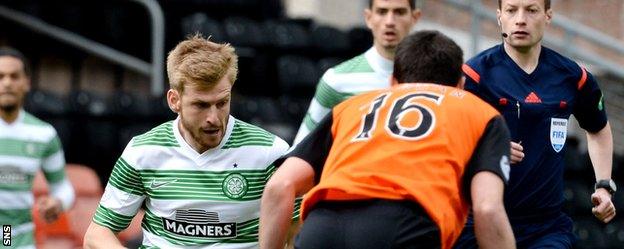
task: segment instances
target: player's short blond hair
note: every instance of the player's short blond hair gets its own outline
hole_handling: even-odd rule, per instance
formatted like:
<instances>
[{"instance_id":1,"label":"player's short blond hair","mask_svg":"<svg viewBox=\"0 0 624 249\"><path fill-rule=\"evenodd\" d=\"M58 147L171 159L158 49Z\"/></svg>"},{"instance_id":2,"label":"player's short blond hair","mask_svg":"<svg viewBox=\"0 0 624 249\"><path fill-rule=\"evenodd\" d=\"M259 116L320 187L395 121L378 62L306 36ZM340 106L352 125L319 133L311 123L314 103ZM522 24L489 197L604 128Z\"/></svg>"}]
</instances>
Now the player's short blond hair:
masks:
<instances>
[{"instance_id":1,"label":"player's short blond hair","mask_svg":"<svg viewBox=\"0 0 624 249\"><path fill-rule=\"evenodd\" d=\"M201 87L208 86L215 84L224 77L227 76L233 85L237 77L238 69L238 58L233 47L229 43L220 44L209 41L209 38L206 39L197 34L179 43L169 54L167 58L167 72L169 79L171 89L183 91L186 84L193 84Z\"/></svg>"}]
</instances>

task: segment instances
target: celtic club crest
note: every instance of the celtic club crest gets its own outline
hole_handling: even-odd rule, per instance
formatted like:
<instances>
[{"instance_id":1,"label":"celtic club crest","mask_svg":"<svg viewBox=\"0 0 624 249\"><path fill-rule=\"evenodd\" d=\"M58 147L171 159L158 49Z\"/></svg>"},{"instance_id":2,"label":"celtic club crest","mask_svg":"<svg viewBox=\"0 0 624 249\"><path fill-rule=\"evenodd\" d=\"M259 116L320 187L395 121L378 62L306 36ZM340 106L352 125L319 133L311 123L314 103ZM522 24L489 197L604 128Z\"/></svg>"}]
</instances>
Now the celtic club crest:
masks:
<instances>
[{"instance_id":1,"label":"celtic club crest","mask_svg":"<svg viewBox=\"0 0 624 249\"><path fill-rule=\"evenodd\" d=\"M222 189L224 193L228 198L233 199L240 199L247 193L248 189L248 182L246 178L242 175L238 173L231 173L224 179L222 185Z\"/></svg>"}]
</instances>

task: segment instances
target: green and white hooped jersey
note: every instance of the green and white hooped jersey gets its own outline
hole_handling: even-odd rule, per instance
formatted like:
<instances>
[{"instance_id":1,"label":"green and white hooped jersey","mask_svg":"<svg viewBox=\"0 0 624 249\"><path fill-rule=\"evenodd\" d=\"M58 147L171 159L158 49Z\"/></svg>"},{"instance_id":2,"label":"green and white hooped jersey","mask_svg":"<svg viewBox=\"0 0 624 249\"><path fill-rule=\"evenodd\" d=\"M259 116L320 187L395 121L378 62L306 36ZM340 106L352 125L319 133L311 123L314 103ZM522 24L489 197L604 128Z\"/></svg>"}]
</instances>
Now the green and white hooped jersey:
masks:
<instances>
[{"instance_id":1,"label":"green and white hooped jersey","mask_svg":"<svg viewBox=\"0 0 624 249\"><path fill-rule=\"evenodd\" d=\"M11 248L34 248L33 225L31 211L34 201L32 190L34 176L41 169L50 186L51 193L60 185L69 184L66 179L64 170L65 162L64 155L60 141L54 128L49 124L36 118L23 110L20 110L17 120L9 124L0 118L0 225L11 225ZM70 196L73 202L73 190Z\"/></svg>"},{"instance_id":2,"label":"green and white hooped jersey","mask_svg":"<svg viewBox=\"0 0 624 249\"><path fill-rule=\"evenodd\" d=\"M337 104L354 95L364 92L386 88L390 86L390 78L392 74L393 66L393 62L381 56L373 46L364 53L342 63L326 71L318 83L315 94L293 143L293 146L297 144L308 134L313 130L326 114Z\"/></svg>"},{"instance_id":3,"label":"green and white hooped jersey","mask_svg":"<svg viewBox=\"0 0 624 249\"><path fill-rule=\"evenodd\" d=\"M125 229L140 207L146 211L142 221L143 239L143 248L257 248L260 205L261 194L268 179L275 170L273 162L285 153L289 145L278 137L258 127L245 123L230 116L225 135L220 145L201 154L192 149L181 136L178 127L179 118L165 123L147 132L132 139L115 165L98 208L93 219L95 223L107 227L116 233Z\"/></svg>"}]
</instances>

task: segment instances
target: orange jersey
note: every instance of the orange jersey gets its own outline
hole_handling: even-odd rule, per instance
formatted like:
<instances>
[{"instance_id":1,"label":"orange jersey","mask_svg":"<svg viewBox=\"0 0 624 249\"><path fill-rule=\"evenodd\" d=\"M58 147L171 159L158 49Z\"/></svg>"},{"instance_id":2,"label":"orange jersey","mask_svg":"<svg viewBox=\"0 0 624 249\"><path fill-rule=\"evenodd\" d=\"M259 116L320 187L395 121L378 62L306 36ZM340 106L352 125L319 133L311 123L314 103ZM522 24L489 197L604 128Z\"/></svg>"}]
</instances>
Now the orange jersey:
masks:
<instances>
[{"instance_id":1,"label":"orange jersey","mask_svg":"<svg viewBox=\"0 0 624 249\"><path fill-rule=\"evenodd\" d=\"M302 217L306 217L315 204L324 200L350 200L373 199L411 200L420 204L440 229L442 248L450 248L461 232L467 217L468 204L463 194L464 188L462 179L467 166L489 122L500 115L495 109L470 93L457 88L431 84L401 84L390 89L375 91L353 97L336 106L330 114L331 126L325 125L332 135L324 140L331 140L331 146L326 155L326 159L316 176L318 184L303 197ZM504 179L502 169L484 169L498 173ZM303 141L302 147L316 139L311 137ZM496 165L488 165L483 167L500 167L497 160ZM318 136L314 130L311 136Z\"/></svg>"}]
</instances>

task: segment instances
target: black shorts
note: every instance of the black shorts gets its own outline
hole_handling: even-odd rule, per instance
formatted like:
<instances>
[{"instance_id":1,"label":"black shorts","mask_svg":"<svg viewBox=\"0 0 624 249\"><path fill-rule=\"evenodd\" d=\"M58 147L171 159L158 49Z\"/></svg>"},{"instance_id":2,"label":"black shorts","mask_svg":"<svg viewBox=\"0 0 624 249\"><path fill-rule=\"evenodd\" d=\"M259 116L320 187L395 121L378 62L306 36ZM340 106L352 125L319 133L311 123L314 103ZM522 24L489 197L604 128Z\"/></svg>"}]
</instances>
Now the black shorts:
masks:
<instances>
[{"instance_id":1,"label":"black shorts","mask_svg":"<svg viewBox=\"0 0 624 249\"><path fill-rule=\"evenodd\" d=\"M376 200L352 201L341 201L321 202L315 205L304 222L300 232L296 237L295 248L300 249L382 249L441 248L441 242L439 229L419 204L409 201L397 201L374 199Z\"/></svg>"}]
</instances>

